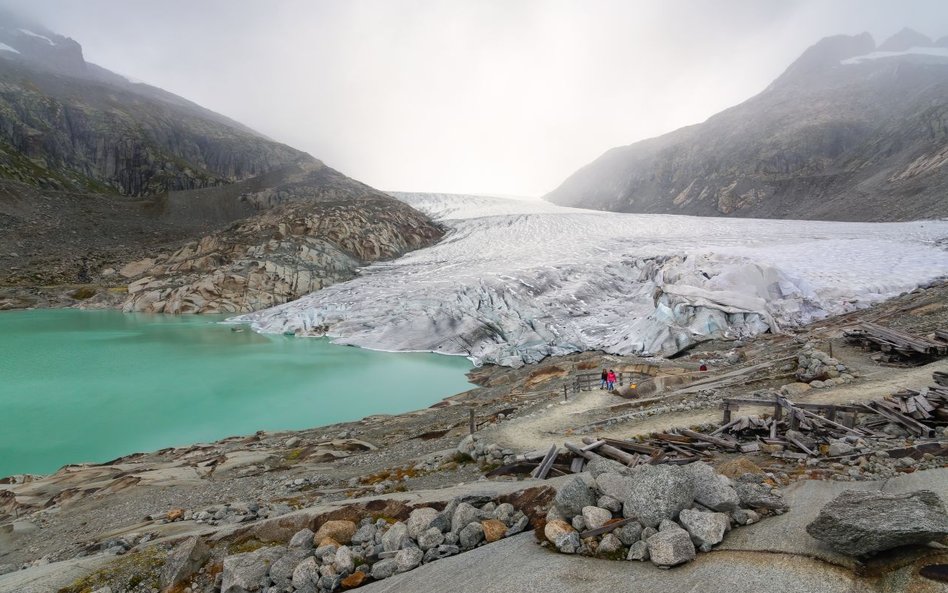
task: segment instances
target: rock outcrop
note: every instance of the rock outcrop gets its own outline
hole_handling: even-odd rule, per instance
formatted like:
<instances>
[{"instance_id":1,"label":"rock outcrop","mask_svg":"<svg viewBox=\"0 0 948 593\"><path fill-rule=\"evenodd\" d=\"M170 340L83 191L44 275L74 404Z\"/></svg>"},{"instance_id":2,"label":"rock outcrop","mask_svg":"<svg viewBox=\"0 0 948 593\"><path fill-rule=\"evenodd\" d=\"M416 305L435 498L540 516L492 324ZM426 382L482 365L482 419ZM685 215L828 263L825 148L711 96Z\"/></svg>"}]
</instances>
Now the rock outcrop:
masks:
<instances>
[{"instance_id":1,"label":"rock outcrop","mask_svg":"<svg viewBox=\"0 0 948 593\"><path fill-rule=\"evenodd\" d=\"M884 221L942 217L948 214L948 203L943 199L948 183L948 151L944 148L948 137L948 57L933 51L879 56L873 38L866 34L825 38L810 48L762 93L697 125L609 151L565 180L545 198L557 204L626 212L779 218ZM879 46L880 51L902 52L935 44L913 31L904 31Z\"/></svg>"},{"instance_id":2,"label":"rock outcrop","mask_svg":"<svg viewBox=\"0 0 948 593\"><path fill-rule=\"evenodd\" d=\"M816 519L806 527L808 533L839 552L855 556L869 555L907 544L925 544L932 541L942 541L948 534L948 519L942 501L934 492L923 490L901 494L890 494L879 491L865 491L847 490L824 507Z\"/></svg>"},{"instance_id":3,"label":"rock outcrop","mask_svg":"<svg viewBox=\"0 0 948 593\"><path fill-rule=\"evenodd\" d=\"M357 269L372 262L394 258L408 251L431 244L442 236L443 231L416 210L366 186L359 184L320 164L304 166L276 186L241 194L237 199L261 209L261 213L237 222L222 230L186 244L172 254L122 268L138 274L129 285L123 310L159 313L243 313L281 304L354 276Z\"/></svg>"}]
</instances>

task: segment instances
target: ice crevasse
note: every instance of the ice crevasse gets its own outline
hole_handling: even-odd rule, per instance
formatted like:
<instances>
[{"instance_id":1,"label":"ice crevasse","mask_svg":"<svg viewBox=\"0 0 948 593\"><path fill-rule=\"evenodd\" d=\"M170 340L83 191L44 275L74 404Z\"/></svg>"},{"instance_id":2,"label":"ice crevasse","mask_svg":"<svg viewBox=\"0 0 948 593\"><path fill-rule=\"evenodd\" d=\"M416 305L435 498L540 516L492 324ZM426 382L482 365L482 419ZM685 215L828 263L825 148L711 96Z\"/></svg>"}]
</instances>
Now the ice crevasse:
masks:
<instances>
[{"instance_id":1,"label":"ice crevasse","mask_svg":"<svg viewBox=\"0 0 948 593\"><path fill-rule=\"evenodd\" d=\"M365 268L357 278L313 293L293 302L233 319L261 332L331 337L338 343L390 351L428 351L469 357L476 362L518 366L550 356L593 349L617 354L670 355L710 337L742 337L799 325L881 301L948 275L948 220L901 223L856 223L736 219L606 213L559 207L541 202L434 194L395 194L399 198L446 224L450 233L437 245Z\"/></svg>"}]
</instances>

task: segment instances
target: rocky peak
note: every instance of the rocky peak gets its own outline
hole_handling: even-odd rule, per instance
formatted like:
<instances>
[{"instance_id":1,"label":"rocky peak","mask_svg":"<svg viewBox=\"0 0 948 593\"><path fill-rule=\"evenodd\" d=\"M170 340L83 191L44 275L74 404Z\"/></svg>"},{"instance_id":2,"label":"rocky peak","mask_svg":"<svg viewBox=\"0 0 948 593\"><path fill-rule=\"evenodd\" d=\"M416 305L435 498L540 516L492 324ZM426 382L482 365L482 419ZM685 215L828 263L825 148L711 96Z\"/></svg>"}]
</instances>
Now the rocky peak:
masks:
<instances>
[{"instance_id":1,"label":"rocky peak","mask_svg":"<svg viewBox=\"0 0 948 593\"><path fill-rule=\"evenodd\" d=\"M86 63L83 56L81 45L73 39L59 35L39 25L0 10L0 43L9 48L2 52L3 57L25 61L31 65L74 76L84 76L86 72Z\"/></svg>"},{"instance_id":2,"label":"rocky peak","mask_svg":"<svg viewBox=\"0 0 948 593\"><path fill-rule=\"evenodd\" d=\"M875 50L875 42L869 33L865 32L856 36L838 35L824 38L809 48L795 61L787 69L774 83L776 85L814 74L818 74L838 65L843 60L854 57L867 54Z\"/></svg>"},{"instance_id":3,"label":"rocky peak","mask_svg":"<svg viewBox=\"0 0 948 593\"><path fill-rule=\"evenodd\" d=\"M906 27L894 35L883 42L877 49L878 51L893 52L899 52L906 51L914 47L930 47L934 45L930 38L912 29Z\"/></svg>"}]
</instances>

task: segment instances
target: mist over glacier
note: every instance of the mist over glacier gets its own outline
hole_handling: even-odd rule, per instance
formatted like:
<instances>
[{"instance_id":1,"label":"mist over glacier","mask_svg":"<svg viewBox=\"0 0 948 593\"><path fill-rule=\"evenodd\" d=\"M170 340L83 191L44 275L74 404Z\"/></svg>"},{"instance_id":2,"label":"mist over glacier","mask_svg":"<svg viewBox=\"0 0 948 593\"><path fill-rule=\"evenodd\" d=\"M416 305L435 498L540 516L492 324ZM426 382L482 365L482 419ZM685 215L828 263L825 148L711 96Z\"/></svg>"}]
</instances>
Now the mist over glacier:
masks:
<instances>
[{"instance_id":1,"label":"mist over glacier","mask_svg":"<svg viewBox=\"0 0 948 593\"><path fill-rule=\"evenodd\" d=\"M336 343L393 351L428 351L469 357L476 362L515 366L581 350L599 350L619 354L668 355L713 336L742 337L794 326L875 303L948 274L948 220L885 224L710 218L667 215L618 214L560 207L541 202L472 196L396 193L396 197L432 216L451 230L438 245L363 269L359 278L332 286L282 306L234 318L260 332L332 337Z\"/></svg>"}]
</instances>

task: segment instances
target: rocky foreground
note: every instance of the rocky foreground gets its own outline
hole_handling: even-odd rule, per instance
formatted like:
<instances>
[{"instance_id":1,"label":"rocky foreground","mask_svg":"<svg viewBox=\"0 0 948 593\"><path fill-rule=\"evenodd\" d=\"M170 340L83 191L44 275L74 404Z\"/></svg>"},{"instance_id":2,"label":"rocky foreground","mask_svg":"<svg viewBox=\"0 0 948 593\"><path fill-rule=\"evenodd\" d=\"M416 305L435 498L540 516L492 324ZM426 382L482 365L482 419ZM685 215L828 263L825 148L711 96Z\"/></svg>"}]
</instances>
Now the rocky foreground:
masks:
<instances>
[{"instance_id":1,"label":"rocky foreground","mask_svg":"<svg viewBox=\"0 0 948 593\"><path fill-rule=\"evenodd\" d=\"M776 582L783 591L938 591L944 585L923 576L948 559L942 544L947 533L943 502L948 494L945 435L918 438L894 427L801 460L772 454L776 450L716 453L705 462L630 467L596 455L582 473L538 479L526 475L550 446L584 435L633 439L683 426L703 430L721 423L721 398L792 389L795 402L865 402L905 387L921 388L948 363L937 360L918 367L884 366L841 338L843 328L867 319L922 334L948 320L948 286L920 290L863 312L821 322L798 333L710 343L675 361L651 361L589 353L556 358L519 369L485 367L471 372L479 387L418 412L290 433L264 433L125 457L105 464L68 466L49 476L11 476L0 482L0 591L267 593L341 591L442 591L448 581L456 591L502 591L544 585L569 590L606 591L632 581L682 592L710 579L737 591L758 591ZM644 395L631 399L597 390L562 394L577 374L598 370L604 365L635 375ZM472 408L477 432L468 436ZM506 471L503 467L521 464L526 470Z\"/></svg>"}]
</instances>

